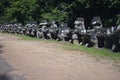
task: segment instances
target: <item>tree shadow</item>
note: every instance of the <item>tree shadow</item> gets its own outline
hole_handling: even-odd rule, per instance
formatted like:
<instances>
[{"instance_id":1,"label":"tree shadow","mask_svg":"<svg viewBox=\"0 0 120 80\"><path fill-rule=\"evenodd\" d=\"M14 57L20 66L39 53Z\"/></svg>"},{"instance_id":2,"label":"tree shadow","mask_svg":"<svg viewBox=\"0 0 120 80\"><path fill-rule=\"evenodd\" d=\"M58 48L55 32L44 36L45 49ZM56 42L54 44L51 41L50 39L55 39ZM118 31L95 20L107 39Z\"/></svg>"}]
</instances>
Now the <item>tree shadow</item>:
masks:
<instances>
[{"instance_id":1,"label":"tree shadow","mask_svg":"<svg viewBox=\"0 0 120 80\"><path fill-rule=\"evenodd\" d=\"M1 57L3 56L0 56L0 80L27 80L22 76L11 74L8 73L12 71L15 69L10 65L9 64L4 58ZM3 47L0 43L0 54L4 53L3 52L3 50L2 50L4 46Z\"/></svg>"},{"instance_id":2,"label":"tree shadow","mask_svg":"<svg viewBox=\"0 0 120 80\"><path fill-rule=\"evenodd\" d=\"M4 47L1 45L0 46L0 54L4 53L3 52L2 48Z\"/></svg>"},{"instance_id":3,"label":"tree shadow","mask_svg":"<svg viewBox=\"0 0 120 80\"><path fill-rule=\"evenodd\" d=\"M23 76L11 74L4 74L0 75L0 80L26 80Z\"/></svg>"},{"instance_id":4,"label":"tree shadow","mask_svg":"<svg viewBox=\"0 0 120 80\"><path fill-rule=\"evenodd\" d=\"M0 77L1 75L2 74L7 73L15 69L14 68L0 55ZM0 54L4 52L3 51L2 49L4 47L0 45ZM0 78L0 80L4 80L2 79Z\"/></svg>"},{"instance_id":5,"label":"tree shadow","mask_svg":"<svg viewBox=\"0 0 120 80\"><path fill-rule=\"evenodd\" d=\"M0 76L0 80L10 80L7 74L3 74L1 75Z\"/></svg>"}]
</instances>

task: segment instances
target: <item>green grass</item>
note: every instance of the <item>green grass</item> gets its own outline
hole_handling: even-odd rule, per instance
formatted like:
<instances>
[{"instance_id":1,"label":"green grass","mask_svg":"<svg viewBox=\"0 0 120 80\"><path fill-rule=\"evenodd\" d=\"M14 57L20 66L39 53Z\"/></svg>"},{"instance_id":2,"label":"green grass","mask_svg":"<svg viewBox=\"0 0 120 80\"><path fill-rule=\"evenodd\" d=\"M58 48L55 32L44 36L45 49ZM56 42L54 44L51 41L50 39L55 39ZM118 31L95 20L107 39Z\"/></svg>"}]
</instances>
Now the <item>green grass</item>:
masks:
<instances>
[{"instance_id":1,"label":"green grass","mask_svg":"<svg viewBox=\"0 0 120 80\"><path fill-rule=\"evenodd\" d=\"M63 42L58 42L54 40L46 40L34 38L26 36L16 35L19 37L20 37L25 40L33 40L47 42L52 43L50 42L55 43L62 44L62 48L70 50L76 50L85 52L89 54L92 54L94 56L98 56L104 58L110 58L114 60L119 59L120 59L120 53L116 53L112 52L109 50L102 48L104 49L93 48L95 47L89 48L88 47L81 45L76 45L69 43L65 42L61 41Z\"/></svg>"},{"instance_id":2,"label":"green grass","mask_svg":"<svg viewBox=\"0 0 120 80\"><path fill-rule=\"evenodd\" d=\"M101 48L103 49L98 48L90 47L92 48L85 47L87 46L80 45L66 44L62 46L66 49L73 50L75 50L82 51L86 53L90 54L94 56L98 56L102 58L109 58L114 60L118 60L119 59L120 61L120 53L115 53L107 49Z\"/></svg>"},{"instance_id":3,"label":"green grass","mask_svg":"<svg viewBox=\"0 0 120 80\"><path fill-rule=\"evenodd\" d=\"M39 41L51 43L51 42L56 43L58 42L54 40L52 40L40 39L39 39L35 37L33 37L22 35L15 34L15 36L19 37L24 40L30 40L35 41Z\"/></svg>"},{"instance_id":4,"label":"green grass","mask_svg":"<svg viewBox=\"0 0 120 80\"><path fill-rule=\"evenodd\" d=\"M102 58L107 58L115 60L120 60L120 53L116 53L112 52L109 50L102 48L104 49L93 48L95 47L89 48L88 47L81 45L76 45L66 42L61 41L49 40L40 39L27 36L21 35L16 34L18 35L15 34L11 34L14 35L21 38L21 39L26 40L40 41L50 43L56 43L62 45L62 48L69 50L75 50L84 52L89 54L93 56L96 56Z\"/></svg>"}]
</instances>

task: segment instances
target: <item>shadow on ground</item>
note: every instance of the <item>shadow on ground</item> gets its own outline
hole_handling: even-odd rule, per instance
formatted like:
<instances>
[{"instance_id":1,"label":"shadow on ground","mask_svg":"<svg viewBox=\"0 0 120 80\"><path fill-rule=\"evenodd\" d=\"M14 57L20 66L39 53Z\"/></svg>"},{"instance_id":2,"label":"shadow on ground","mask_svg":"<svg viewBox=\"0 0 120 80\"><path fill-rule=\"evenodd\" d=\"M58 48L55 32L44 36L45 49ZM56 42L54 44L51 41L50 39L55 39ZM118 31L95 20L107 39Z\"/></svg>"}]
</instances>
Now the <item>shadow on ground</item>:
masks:
<instances>
[{"instance_id":1,"label":"shadow on ground","mask_svg":"<svg viewBox=\"0 0 120 80\"><path fill-rule=\"evenodd\" d=\"M10 72L14 70L12 66L10 65L9 64L5 59L4 60L0 54L0 56L0 80L27 80L23 77L18 75L8 74ZM1 55L3 52L2 48L5 46L2 46L0 43L0 53Z\"/></svg>"},{"instance_id":2,"label":"shadow on ground","mask_svg":"<svg viewBox=\"0 0 120 80\"><path fill-rule=\"evenodd\" d=\"M3 46L1 44L0 47L0 54L2 54L3 50L2 51Z\"/></svg>"},{"instance_id":3,"label":"shadow on ground","mask_svg":"<svg viewBox=\"0 0 120 80\"><path fill-rule=\"evenodd\" d=\"M1 75L0 76L0 80L27 80L22 76L10 74L3 74Z\"/></svg>"}]
</instances>

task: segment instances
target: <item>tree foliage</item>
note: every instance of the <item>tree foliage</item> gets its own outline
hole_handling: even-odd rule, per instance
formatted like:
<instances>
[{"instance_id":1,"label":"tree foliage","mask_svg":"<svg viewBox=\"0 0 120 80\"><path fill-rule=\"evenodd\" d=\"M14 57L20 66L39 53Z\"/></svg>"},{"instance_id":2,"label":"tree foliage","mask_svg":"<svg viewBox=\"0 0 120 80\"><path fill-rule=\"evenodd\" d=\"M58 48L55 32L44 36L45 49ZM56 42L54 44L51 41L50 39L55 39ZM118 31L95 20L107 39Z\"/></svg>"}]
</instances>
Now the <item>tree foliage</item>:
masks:
<instances>
[{"instance_id":1,"label":"tree foliage","mask_svg":"<svg viewBox=\"0 0 120 80\"><path fill-rule=\"evenodd\" d=\"M71 22L75 20L76 17L84 17L87 22L85 23L90 23L90 20L95 16L99 16L101 17L103 22L105 26L109 26L113 25L120 24L120 0L0 0L0 22L18 22L25 23L27 21L35 21L40 22L40 20L45 19L49 21L54 20L58 21L59 22L68 21L72 24Z\"/></svg>"}]
</instances>

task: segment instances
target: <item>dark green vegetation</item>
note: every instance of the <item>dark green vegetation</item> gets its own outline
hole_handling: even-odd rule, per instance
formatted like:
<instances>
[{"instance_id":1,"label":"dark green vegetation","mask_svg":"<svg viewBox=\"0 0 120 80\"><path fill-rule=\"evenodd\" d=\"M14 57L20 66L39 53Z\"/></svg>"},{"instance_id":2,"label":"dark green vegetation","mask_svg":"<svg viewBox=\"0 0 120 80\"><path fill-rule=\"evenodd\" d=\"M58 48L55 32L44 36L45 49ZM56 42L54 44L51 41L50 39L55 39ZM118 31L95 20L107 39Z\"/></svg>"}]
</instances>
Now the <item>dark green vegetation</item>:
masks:
<instances>
[{"instance_id":1,"label":"dark green vegetation","mask_svg":"<svg viewBox=\"0 0 120 80\"><path fill-rule=\"evenodd\" d=\"M41 20L45 19L49 21L54 20L61 22L65 21L69 23L70 27L73 27L73 22L76 18L77 17L84 17L86 22L86 26L89 26L90 21L93 17L94 16L101 16L103 23L106 28L106 26L108 27L116 25L120 23L120 0L0 0L0 23L7 23L20 22L24 24L25 22L30 21L37 21L39 23Z\"/></svg>"},{"instance_id":2,"label":"dark green vegetation","mask_svg":"<svg viewBox=\"0 0 120 80\"><path fill-rule=\"evenodd\" d=\"M119 61L120 59L120 53L115 53L109 50L105 49L101 48L103 49L97 48L93 48L95 47L89 48L88 47L81 45L76 45L66 42L60 41L60 42L53 40L47 40L35 38L27 36L15 34L15 36L17 36L24 40L28 40L32 41L30 40L35 41L40 41L48 43L53 43L60 44L62 48L69 50L82 51L93 56L100 58L106 58L111 59L115 61ZM9 34L7 33L6 33L7 35Z\"/></svg>"}]
</instances>

